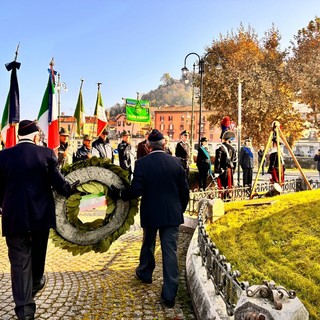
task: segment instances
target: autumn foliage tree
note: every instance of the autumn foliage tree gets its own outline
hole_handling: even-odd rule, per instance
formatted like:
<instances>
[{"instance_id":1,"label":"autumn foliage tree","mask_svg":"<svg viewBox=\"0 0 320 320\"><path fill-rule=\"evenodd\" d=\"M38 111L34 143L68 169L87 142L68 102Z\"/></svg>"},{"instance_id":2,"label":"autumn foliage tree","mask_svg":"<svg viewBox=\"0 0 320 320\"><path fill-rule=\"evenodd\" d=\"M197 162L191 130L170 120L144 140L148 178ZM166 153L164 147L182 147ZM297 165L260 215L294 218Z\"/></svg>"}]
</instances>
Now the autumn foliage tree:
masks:
<instances>
[{"instance_id":1,"label":"autumn foliage tree","mask_svg":"<svg viewBox=\"0 0 320 320\"><path fill-rule=\"evenodd\" d=\"M297 33L294 37L294 41L292 41L291 54L290 58L288 60L288 68L291 79L291 85L292 89L295 93L295 99L300 102L308 105L312 110L314 118L314 122L319 128L319 121L316 116L320 113L320 18L316 18L308 23L307 27L297 31Z\"/></svg>"},{"instance_id":2,"label":"autumn foliage tree","mask_svg":"<svg viewBox=\"0 0 320 320\"><path fill-rule=\"evenodd\" d=\"M249 27L246 31L242 24L236 33L232 32L225 36L221 35L219 41L213 41L212 46L207 48L207 52L217 52L222 62L222 70L216 70L217 56L212 54L207 55L205 63L203 94L203 105L205 109L213 111L208 120L214 125L218 125L224 116L228 116L237 123L238 113L238 95L239 81L242 85L242 138L247 136L252 137L254 146L266 142L272 129L272 122L276 120L280 122L283 131L290 141L294 141L300 138L303 127L302 121L298 113L293 106L293 95L287 80L288 79L285 60L287 54L279 49L280 33L273 27L270 31L266 32L264 37L260 42L254 29Z\"/></svg>"}]
</instances>

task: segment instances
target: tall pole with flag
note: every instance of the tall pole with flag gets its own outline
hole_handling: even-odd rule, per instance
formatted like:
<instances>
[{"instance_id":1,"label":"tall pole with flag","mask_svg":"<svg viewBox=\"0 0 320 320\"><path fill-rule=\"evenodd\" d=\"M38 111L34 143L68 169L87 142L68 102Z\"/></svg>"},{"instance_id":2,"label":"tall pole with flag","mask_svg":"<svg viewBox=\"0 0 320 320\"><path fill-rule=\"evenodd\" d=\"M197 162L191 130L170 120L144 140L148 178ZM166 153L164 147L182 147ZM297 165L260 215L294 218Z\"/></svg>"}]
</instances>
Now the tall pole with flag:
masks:
<instances>
[{"instance_id":1,"label":"tall pole with flag","mask_svg":"<svg viewBox=\"0 0 320 320\"><path fill-rule=\"evenodd\" d=\"M38 120L38 124L44 135L47 141L47 146L52 149L58 148L60 143L59 140L59 132L58 113L58 109L55 92L55 75L58 73L53 69L54 65L54 57L50 62L50 68L48 69L49 77L46 89L43 98L39 113L37 118Z\"/></svg>"},{"instance_id":2,"label":"tall pole with flag","mask_svg":"<svg viewBox=\"0 0 320 320\"><path fill-rule=\"evenodd\" d=\"M74 114L74 118L76 119L77 125L77 132L78 136L80 136L81 130L85 122L84 106L82 92L82 88L84 80L85 79L81 79L81 81L78 99L76 107Z\"/></svg>"},{"instance_id":3,"label":"tall pole with flag","mask_svg":"<svg viewBox=\"0 0 320 320\"><path fill-rule=\"evenodd\" d=\"M98 90L96 104L95 108L94 115L97 119L97 136L99 136L107 124L107 119L105 111L101 94L100 87L102 83L97 83L98 87Z\"/></svg>"},{"instance_id":4,"label":"tall pole with flag","mask_svg":"<svg viewBox=\"0 0 320 320\"><path fill-rule=\"evenodd\" d=\"M10 87L5 106L2 118L1 125L1 135L6 148L13 147L16 143L16 125L20 120L20 104L19 89L17 75L17 69L19 69L21 64L17 60L16 62L19 48L18 44L15 54L15 60L5 65L6 69L11 72Z\"/></svg>"}]
</instances>

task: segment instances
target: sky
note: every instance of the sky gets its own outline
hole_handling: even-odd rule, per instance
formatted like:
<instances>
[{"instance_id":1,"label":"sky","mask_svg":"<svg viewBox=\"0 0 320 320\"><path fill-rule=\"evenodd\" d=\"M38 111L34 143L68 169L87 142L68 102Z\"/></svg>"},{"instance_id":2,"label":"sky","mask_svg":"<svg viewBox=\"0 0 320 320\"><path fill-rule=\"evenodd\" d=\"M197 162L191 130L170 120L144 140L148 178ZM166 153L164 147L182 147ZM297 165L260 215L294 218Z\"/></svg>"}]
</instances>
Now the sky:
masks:
<instances>
[{"instance_id":1,"label":"sky","mask_svg":"<svg viewBox=\"0 0 320 320\"><path fill-rule=\"evenodd\" d=\"M260 39L274 25L282 35L281 48L287 48L297 31L307 26L308 22L320 15L320 0L314 0L142 0L77 0L55 1L32 0L22 1L2 0L0 14L0 118L3 111L10 84L10 74L4 65L14 60L16 48L19 43L19 52L17 60L21 65L18 75L20 94L20 119L37 119L48 78L49 61L54 57L55 69L60 75L61 82L66 83L67 91L61 90L60 101L60 111L73 116L77 101L81 80L84 79L83 91L85 115L93 115L97 93L97 83L101 81L101 92L105 108L109 108L118 103L123 104L123 98L137 98L137 91L141 95L157 88L161 83L161 78L164 73L169 73L174 79L180 79L185 56L189 53L194 52L202 56L214 40L218 40L220 34L225 35L229 32L238 30L240 24L254 28ZM190 70L197 57L192 55L187 59L187 66Z\"/></svg>"}]
</instances>

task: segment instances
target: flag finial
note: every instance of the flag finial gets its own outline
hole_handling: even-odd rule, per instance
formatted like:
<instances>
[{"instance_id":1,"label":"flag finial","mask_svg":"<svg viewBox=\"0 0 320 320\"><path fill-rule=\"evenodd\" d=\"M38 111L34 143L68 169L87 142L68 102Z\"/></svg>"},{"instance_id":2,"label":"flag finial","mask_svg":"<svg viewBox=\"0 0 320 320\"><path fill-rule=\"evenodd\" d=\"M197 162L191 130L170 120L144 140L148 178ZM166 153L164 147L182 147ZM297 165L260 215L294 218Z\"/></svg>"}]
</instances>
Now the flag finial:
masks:
<instances>
[{"instance_id":1,"label":"flag finial","mask_svg":"<svg viewBox=\"0 0 320 320\"><path fill-rule=\"evenodd\" d=\"M20 42L19 42L16 49L15 54L15 60L13 61L17 61L17 58L19 51Z\"/></svg>"},{"instance_id":2,"label":"flag finial","mask_svg":"<svg viewBox=\"0 0 320 320\"><path fill-rule=\"evenodd\" d=\"M53 56L49 64L52 69L54 65L54 58Z\"/></svg>"}]
</instances>

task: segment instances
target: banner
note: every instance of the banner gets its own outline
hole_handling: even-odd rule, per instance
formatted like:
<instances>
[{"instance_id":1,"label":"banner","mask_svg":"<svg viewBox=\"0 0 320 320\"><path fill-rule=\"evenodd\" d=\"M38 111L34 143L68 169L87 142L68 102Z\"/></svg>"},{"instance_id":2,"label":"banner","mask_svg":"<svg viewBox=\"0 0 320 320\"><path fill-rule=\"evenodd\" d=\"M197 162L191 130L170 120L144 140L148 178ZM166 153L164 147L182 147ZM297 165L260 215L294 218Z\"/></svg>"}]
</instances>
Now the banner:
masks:
<instances>
[{"instance_id":1,"label":"banner","mask_svg":"<svg viewBox=\"0 0 320 320\"><path fill-rule=\"evenodd\" d=\"M130 122L150 123L149 101L145 100L126 99L126 113L127 121Z\"/></svg>"},{"instance_id":2,"label":"banner","mask_svg":"<svg viewBox=\"0 0 320 320\"><path fill-rule=\"evenodd\" d=\"M77 132L78 136L80 136L81 130L85 122L84 106L82 92L82 88L83 80L81 83L78 99L76 107L74 114L75 119L76 117L77 125Z\"/></svg>"},{"instance_id":3,"label":"banner","mask_svg":"<svg viewBox=\"0 0 320 320\"><path fill-rule=\"evenodd\" d=\"M11 71L10 87L1 121L1 132L2 138L6 148L13 147L16 143L16 125L20 120L20 106L19 89L17 75L17 71L20 67L21 63L14 61L5 65L8 71Z\"/></svg>"},{"instance_id":4,"label":"banner","mask_svg":"<svg viewBox=\"0 0 320 320\"><path fill-rule=\"evenodd\" d=\"M97 136L99 136L108 123L105 110L103 104L103 102L100 89L100 83L98 83L98 89L96 103L94 114L98 121L97 130Z\"/></svg>"},{"instance_id":5,"label":"banner","mask_svg":"<svg viewBox=\"0 0 320 320\"><path fill-rule=\"evenodd\" d=\"M39 127L45 136L46 141L49 148L54 149L58 148L60 144L59 138L58 115L58 109L55 92L55 76L57 72L53 68L53 59L50 63L50 69L48 69L49 77L46 89L44 94L39 113L37 118Z\"/></svg>"}]
</instances>

